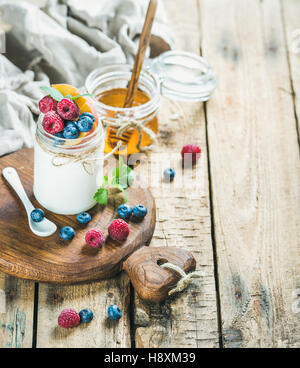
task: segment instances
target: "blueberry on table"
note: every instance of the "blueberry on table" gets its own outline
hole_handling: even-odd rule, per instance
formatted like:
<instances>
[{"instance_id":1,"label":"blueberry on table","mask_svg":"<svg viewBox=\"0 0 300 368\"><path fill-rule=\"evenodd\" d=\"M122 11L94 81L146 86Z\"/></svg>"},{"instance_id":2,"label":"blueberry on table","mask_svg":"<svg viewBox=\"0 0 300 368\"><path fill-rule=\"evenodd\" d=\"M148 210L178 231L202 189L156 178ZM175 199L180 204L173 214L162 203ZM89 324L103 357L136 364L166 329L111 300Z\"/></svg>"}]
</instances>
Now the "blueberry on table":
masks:
<instances>
[{"instance_id":1,"label":"blueberry on table","mask_svg":"<svg viewBox=\"0 0 300 368\"><path fill-rule=\"evenodd\" d=\"M120 308L116 305L110 305L108 309L108 315L109 319L114 320L119 320L122 316L122 312Z\"/></svg>"},{"instance_id":2,"label":"blueberry on table","mask_svg":"<svg viewBox=\"0 0 300 368\"><path fill-rule=\"evenodd\" d=\"M129 219L132 214L133 210L132 207L126 204L121 204L117 209L117 213L120 218L125 219Z\"/></svg>"},{"instance_id":3,"label":"blueberry on table","mask_svg":"<svg viewBox=\"0 0 300 368\"><path fill-rule=\"evenodd\" d=\"M74 238L75 234L76 234L74 229L73 228L69 226L66 226L62 228L60 232L60 237L64 240L72 240Z\"/></svg>"},{"instance_id":4,"label":"blueberry on table","mask_svg":"<svg viewBox=\"0 0 300 368\"><path fill-rule=\"evenodd\" d=\"M86 224L90 222L91 220L91 215L89 213L85 212L81 212L81 213L77 215L76 220L77 218L78 223L82 224Z\"/></svg>"},{"instance_id":5,"label":"blueberry on table","mask_svg":"<svg viewBox=\"0 0 300 368\"><path fill-rule=\"evenodd\" d=\"M134 205L133 211L133 215L137 218L141 219L145 217L147 213L147 208L145 206L141 205L136 205L135 207Z\"/></svg>"},{"instance_id":6,"label":"blueberry on table","mask_svg":"<svg viewBox=\"0 0 300 368\"><path fill-rule=\"evenodd\" d=\"M174 169L170 168L168 168L164 170L164 177L167 182L169 182L173 181L175 176L175 172Z\"/></svg>"},{"instance_id":7,"label":"blueberry on table","mask_svg":"<svg viewBox=\"0 0 300 368\"><path fill-rule=\"evenodd\" d=\"M88 323L93 319L94 315L92 311L90 309L86 308L82 310L79 313L81 323Z\"/></svg>"},{"instance_id":8,"label":"blueberry on table","mask_svg":"<svg viewBox=\"0 0 300 368\"><path fill-rule=\"evenodd\" d=\"M31 218L33 222L41 222L44 218L44 211L41 209L34 209L31 213Z\"/></svg>"}]
</instances>

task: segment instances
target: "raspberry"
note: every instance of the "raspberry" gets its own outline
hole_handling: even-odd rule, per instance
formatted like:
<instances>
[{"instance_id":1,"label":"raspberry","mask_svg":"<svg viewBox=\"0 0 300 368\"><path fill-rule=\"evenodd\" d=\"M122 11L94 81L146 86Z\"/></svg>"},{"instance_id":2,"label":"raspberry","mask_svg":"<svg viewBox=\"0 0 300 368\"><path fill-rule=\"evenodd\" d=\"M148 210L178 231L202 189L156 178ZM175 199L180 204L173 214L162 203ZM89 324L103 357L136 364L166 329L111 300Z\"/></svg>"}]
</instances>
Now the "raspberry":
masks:
<instances>
[{"instance_id":1,"label":"raspberry","mask_svg":"<svg viewBox=\"0 0 300 368\"><path fill-rule=\"evenodd\" d=\"M47 113L46 113L43 120L43 127L45 131L53 135L54 135L59 132L63 131L64 127L64 125L63 121L59 115L56 112L52 111Z\"/></svg>"},{"instance_id":2,"label":"raspberry","mask_svg":"<svg viewBox=\"0 0 300 368\"><path fill-rule=\"evenodd\" d=\"M45 114L51 111L56 111L57 105L57 101L53 99L53 98L49 96L46 96L40 100L39 103L39 108L41 112Z\"/></svg>"},{"instance_id":3,"label":"raspberry","mask_svg":"<svg viewBox=\"0 0 300 368\"><path fill-rule=\"evenodd\" d=\"M97 248L104 244L106 239L104 232L101 230L91 229L86 233L85 240L87 244L94 248Z\"/></svg>"},{"instance_id":4,"label":"raspberry","mask_svg":"<svg viewBox=\"0 0 300 368\"><path fill-rule=\"evenodd\" d=\"M201 148L196 145L192 144L188 144L183 147L181 153L183 161L186 157L187 160L189 156L190 158L190 155L186 155L185 157L185 154L192 154L192 164L194 164L199 160L201 152Z\"/></svg>"},{"instance_id":5,"label":"raspberry","mask_svg":"<svg viewBox=\"0 0 300 368\"><path fill-rule=\"evenodd\" d=\"M75 119L79 116L80 112L79 108L74 101L64 98L57 104L57 111L61 118L67 120L71 120Z\"/></svg>"},{"instance_id":6,"label":"raspberry","mask_svg":"<svg viewBox=\"0 0 300 368\"><path fill-rule=\"evenodd\" d=\"M109 226L108 231L111 238L118 241L122 241L126 239L128 236L130 231L129 226L125 221L121 219L119 219L112 221L112 222Z\"/></svg>"},{"instance_id":7,"label":"raspberry","mask_svg":"<svg viewBox=\"0 0 300 368\"><path fill-rule=\"evenodd\" d=\"M80 322L80 317L79 315L75 310L71 309L64 309L60 314L58 318L58 325L63 328L69 328L76 327Z\"/></svg>"}]
</instances>

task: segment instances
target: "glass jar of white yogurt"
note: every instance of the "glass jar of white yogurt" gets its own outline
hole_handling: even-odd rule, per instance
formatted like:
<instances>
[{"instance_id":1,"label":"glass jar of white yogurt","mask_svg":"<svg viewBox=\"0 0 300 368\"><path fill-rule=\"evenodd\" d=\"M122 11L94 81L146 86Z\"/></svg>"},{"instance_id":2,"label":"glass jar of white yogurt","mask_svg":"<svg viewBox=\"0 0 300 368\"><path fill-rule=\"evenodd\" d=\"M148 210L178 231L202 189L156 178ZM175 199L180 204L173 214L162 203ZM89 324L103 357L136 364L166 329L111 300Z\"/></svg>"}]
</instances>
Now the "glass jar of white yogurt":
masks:
<instances>
[{"instance_id":1,"label":"glass jar of white yogurt","mask_svg":"<svg viewBox=\"0 0 300 368\"><path fill-rule=\"evenodd\" d=\"M46 209L57 214L70 215L74 215L92 208L96 203L93 198L95 193L101 185L103 180L104 138L104 132L101 124L90 134L82 138L70 139L58 138L46 132L42 126L43 114L41 114L38 120L34 145L34 194L38 202Z\"/></svg>"}]
</instances>

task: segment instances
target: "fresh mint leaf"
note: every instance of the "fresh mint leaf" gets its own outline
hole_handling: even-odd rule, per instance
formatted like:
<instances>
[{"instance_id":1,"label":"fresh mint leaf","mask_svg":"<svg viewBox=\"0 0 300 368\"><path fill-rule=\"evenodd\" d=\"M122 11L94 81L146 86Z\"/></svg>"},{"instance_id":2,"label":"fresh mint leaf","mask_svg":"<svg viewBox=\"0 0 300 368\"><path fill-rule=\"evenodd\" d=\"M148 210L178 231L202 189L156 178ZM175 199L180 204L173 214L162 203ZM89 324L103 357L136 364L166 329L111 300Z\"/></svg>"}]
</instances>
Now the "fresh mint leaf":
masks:
<instances>
[{"instance_id":1,"label":"fresh mint leaf","mask_svg":"<svg viewBox=\"0 0 300 368\"><path fill-rule=\"evenodd\" d=\"M73 100L75 100L81 97L87 96L91 96L91 97L94 95L87 93L84 94L73 96L68 97Z\"/></svg>"},{"instance_id":2,"label":"fresh mint leaf","mask_svg":"<svg viewBox=\"0 0 300 368\"><path fill-rule=\"evenodd\" d=\"M100 204L105 205L107 205L108 199L108 190L102 186L102 188L101 186L97 192L96 192L94 196L94 200Z\"/></svg>"},{"instance_id":3,"label":"fresh mint leaf","mask_svg":"<svg viewBox=\"0 0 300 368\"><path fill-rule=\"evenodd\" d=\"M48 94L46 95L49 95L54 99L57 101L61 101L64 97L61 92L60 92L54 88L47 86L42 86L39 88Z\"/></svg>"}]
</instances>

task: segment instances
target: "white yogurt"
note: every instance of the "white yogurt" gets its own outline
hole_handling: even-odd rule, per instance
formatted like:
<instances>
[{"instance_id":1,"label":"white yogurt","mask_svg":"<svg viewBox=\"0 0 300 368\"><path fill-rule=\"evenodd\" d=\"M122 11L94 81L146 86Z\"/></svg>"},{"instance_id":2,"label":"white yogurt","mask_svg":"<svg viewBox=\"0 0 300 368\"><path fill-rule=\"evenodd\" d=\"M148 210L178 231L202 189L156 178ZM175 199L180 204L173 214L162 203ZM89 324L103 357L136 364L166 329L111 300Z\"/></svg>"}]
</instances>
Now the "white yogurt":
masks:
<instances>
[{"instance_id":1,"label":"white yogurt","mask_svg":"<svg viewBox=\"0 0 300 368\"><path fill-rule=\"evenodd\" d=\"M104 138L102 127L99 127L96 135L95 133L93 138L84 138L85 142L78 145L79 149L69 146L63 145L55 146L53 137L42 131L40 119L39 120L34 145L34 194L38 202L46 209L57 214L70 215L74 215L91 208L97 203L92 199L95 193L101 185L103 180L103 166ZM84 161L78 162L74 162L74 157L78 157L78 154L82 155ZM71 158L65 158L60 154L65 154L72 155ZM55 166L60 163L64 164L61 166Z\"/></svg>"}]
</instances>

